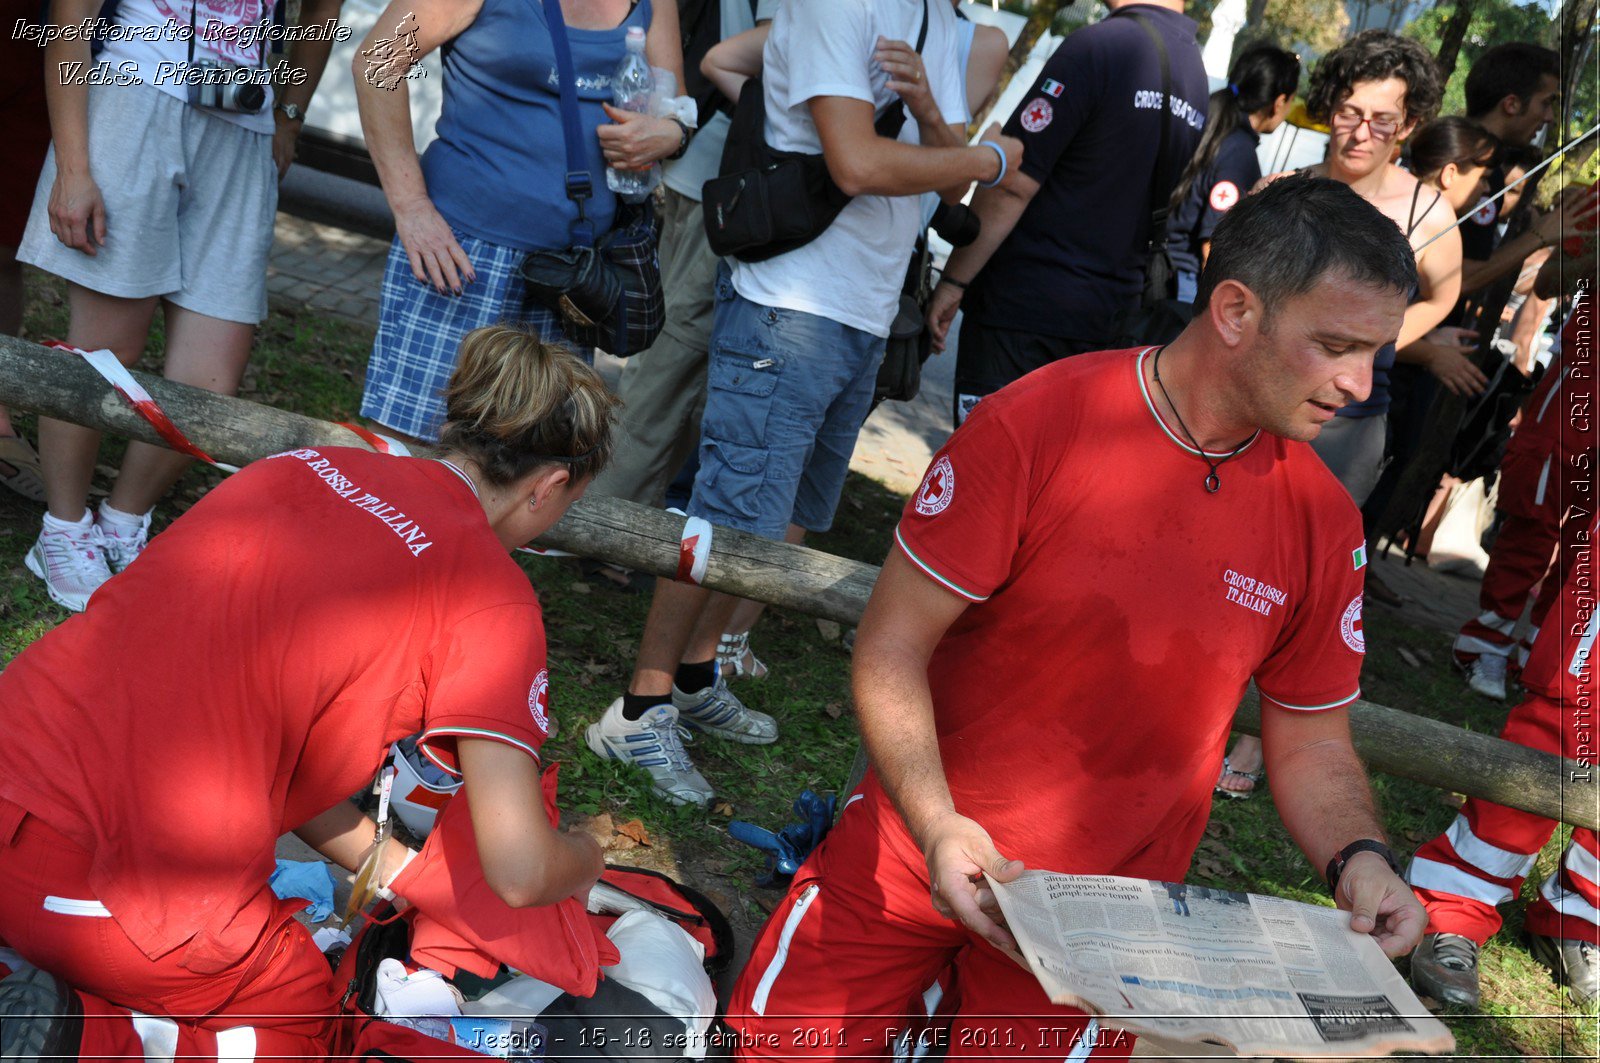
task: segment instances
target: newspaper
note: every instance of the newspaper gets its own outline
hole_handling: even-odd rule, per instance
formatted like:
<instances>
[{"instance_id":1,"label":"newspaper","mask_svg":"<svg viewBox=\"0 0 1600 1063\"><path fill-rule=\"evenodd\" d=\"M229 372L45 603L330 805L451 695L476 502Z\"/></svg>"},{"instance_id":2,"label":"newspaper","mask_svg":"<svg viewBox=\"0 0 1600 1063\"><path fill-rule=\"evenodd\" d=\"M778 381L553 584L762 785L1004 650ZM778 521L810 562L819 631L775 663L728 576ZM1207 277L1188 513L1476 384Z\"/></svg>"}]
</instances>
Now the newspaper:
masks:
<instances>
[{"instance_id":1,"label":"newspaper","mask_svg":"<svg viewBox=\"0 0 1600 1063\"><path fill-rule=\"evenodd\" d=\"M1008 884L989 882L1027 963L1053 1002L1104 1016L1104 1023L1167 1042L1222 1045L1241 1055L1344 1058L1383 1055L1394 1051L1444 1053L1455 1048L1451 1032L1424 1008L1371 937L1350 931L1348 912L1269 897L1179 883L1106 876L1079 876L1032 870Z\"/></svg>"}]
</instances>

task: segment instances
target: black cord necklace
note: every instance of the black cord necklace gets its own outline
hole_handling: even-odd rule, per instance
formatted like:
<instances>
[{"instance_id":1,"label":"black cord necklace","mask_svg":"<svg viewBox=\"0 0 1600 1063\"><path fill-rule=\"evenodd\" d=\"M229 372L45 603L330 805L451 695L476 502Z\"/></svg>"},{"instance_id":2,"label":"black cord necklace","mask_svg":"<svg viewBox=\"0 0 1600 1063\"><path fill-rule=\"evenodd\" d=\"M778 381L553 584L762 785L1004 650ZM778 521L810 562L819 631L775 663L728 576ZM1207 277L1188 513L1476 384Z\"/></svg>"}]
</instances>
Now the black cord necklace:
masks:
<instances>
[{"instance_id":1,"label":"black cord necklace","mask_svg":"<svg viewBox=\"0 0 1600 1063\"><path fill-rule=\"evenodd\" d=\"M1215 494L1220 488L1220 479L1217 471L1221 465L1235 457L1255 439L1255 433L1220 459L1214 462L1187 427L1163 383L1159 374L1159 360L1165 348L1164 346L1157 349L1152 362L1154 380L1175 416L1179 426L1190 445L1208 465L1209 471L1204 481L1206 492Z\"/></svg>"}]
</instances>

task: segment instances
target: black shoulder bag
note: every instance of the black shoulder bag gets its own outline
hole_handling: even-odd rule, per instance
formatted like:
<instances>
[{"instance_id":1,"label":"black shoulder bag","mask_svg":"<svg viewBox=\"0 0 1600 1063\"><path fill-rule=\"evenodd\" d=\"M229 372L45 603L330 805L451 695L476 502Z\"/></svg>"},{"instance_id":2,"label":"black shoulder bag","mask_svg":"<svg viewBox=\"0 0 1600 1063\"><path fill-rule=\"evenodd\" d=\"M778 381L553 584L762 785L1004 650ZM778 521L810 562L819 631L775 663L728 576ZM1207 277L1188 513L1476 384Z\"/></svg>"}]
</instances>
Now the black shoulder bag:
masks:
<instances>
[{"instance_id":1,"label":"black shoulder bag","mask_svg":"<svg viewBox=\"0 0 1600 1063\"><path fill-rule=\"evenodd\" d=\"M618 202L612 229L597 241L592 222L585 215L585 202L592 196L594 179L586 165L577 106L574 67L558 0L542 0L553 42L560 81L560 107L567 162L564 191L577 206L577 216L570 226L571 245L566 249L530 251L520 267L530 299L560 316L564 333L577 344L597 347L622 358L649 348L664 323L664 307L654 212L649 199L637 205Z\"/></svg>"},{"instance_id":2,"label":"black shoulder bag","mask_svg":"<svg viewBox=\"0 0 1600 1063\"><path fill-rule=\"evenodd\" d=\"M709 245L718 256L732 256L746 262L762 261L801 247L821 235L851 200L832 179L822 154L778 151L766 144L764 91L759 75L745 82L734 110L718 174L702 188L702 204ZM897 139L905 120L904 104L895 99L873 125L877 135ZM928 0L924 0L922 21L915 50L920 54L925 43L929 21Z\"/></svg>"},{"instance_id":3,"label":"black shoulder bag","mask_svg":"<svg viewBox=\"0 0 1600 1063\"><path fill-rule=\"evenodd\" d=\"M1128 17L1136 20L1155 45L1159 58L1162 80L1162 97L1158 146L1149 197L1150 229L1144 255L1144 284L1136 304L1118 312L1112 323L1111 346L1115 348L1168 343L1183 331L1193 316L1193 307L1175 300L1175 276L1167 252L1167 225L1171 187L1164 184L1170 170L1169 139L1171 84L1170 58L1165 42L1156 27L1142 15L1130 11Z\"/></svg>"}]
</instances>

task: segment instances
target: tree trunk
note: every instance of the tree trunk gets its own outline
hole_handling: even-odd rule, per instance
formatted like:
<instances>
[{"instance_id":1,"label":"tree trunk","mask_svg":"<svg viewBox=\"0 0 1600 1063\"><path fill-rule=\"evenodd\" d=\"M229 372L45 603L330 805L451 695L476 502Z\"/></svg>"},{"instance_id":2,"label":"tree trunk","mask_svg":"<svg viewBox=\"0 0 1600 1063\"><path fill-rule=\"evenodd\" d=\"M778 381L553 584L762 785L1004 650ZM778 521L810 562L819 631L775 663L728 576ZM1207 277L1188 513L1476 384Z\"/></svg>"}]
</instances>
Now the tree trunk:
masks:
<instances>
[{"instance_id":1,"label":"tree trunk","mask_svg":"<svg viewBox=\"0 0 1600 1063\"><path fill-rule=\"evenodd\" d=\"M1476 0L1455 0L1454 11L1442 31L1437 59L1443 80L1448 80L1455 69L1461 47L1473 16Z\"/></svg>"},{"instance_id":2,"label":"tree trunk","mask_svg":"<svg viewBox=\"0 0 1600 1063\"><path fill-rule=\"evenodd\" d=\"M1247 28L1259 31L1265 17L1268 0L1250 0L1248 8L1246 23Z\"/></svg>"},{"instance_id":3,"label":"tree trunk","mask_svg":"<svg viewBox=\"0 0 1600 1063\"><path fill-rule=\"evenodd\" d=\"M1356 748L1374 769L1592 829L1600 829L1600 786L1591 767L1373 703L1355 702L1349 713ZM721 527L716 532L703 584L709 588L845 623L857 623L877 577L876 567ZM223 396L141 373L134 375L195 444L217 460L240 464L299 447L366 447L350 429L242 399ZM82 358L0 334L0 404L164 446L162 438ZM614 498L584 497L539 543L673 579L678 572L683 517ZM1259 710L1251 696L1240 709L1236 726L1249 733L1259 732Z\"/></svg>"},{"instance_id":4,"label":"tree trunk","mask_svg":"<svg viewBox=\"0 0 1600 1063\"><path fill-rule=\"evenodd\" d=\"M1037 0L1029 11L1026 21L1016 41L1011 48L995 89L991 95L989 104L973 117L970 127L973 131L981 130L987 124L994 101L998 100L1008 86L1010 80L1025 62L1038 41L1050 28L1059 10L1064 6L1070 6L1071 0Z\"/></svg>"},{"instance_id":5,"label":"tree trunk","mask_svg":"<svg viewBox=\"0 0 1600 1063\"><path fill-rule=\"evenodd\" d=\"M1557 143L1564 142L1570 133L1574 110L1578 103L1579 89L1585 76L1593 77L1593 51L1596 14L1596 0L1568 0L1563 8L1561 34L1558 49L1561 53L1566 79L1563 91L1561 125L1553 140ZM1576 149L1569 165L1574 171L1595 150L1592 142Z\"/></svg>"}]
</instances>

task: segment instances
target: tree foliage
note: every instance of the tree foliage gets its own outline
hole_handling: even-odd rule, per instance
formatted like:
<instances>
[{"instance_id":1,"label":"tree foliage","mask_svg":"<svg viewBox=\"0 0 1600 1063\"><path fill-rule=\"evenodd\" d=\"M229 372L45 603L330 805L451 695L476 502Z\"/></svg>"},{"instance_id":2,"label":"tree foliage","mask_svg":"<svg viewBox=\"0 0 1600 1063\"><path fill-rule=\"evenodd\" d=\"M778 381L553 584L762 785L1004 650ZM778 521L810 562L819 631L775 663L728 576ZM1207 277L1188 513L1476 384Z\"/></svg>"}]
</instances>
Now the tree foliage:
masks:
<instances>
[{"instance_id":1,"label":"tree foliage","mask_svg":"<svg viewBox=\"0 0 1600 1063\"><path fill-rule=\"evenodd\" d=\"M1519 4L1504 0L1476 0L1459 47L1459 52L1448 82L1441 114L1461 114L1465 112L1463 87L1468 70L1478 57L1494 45L1514 41L1526 41L1554 47L1557 43L1558 29L1547 8L1538 2ZM1446 2L1437 5L1405 26L1401 33L1421 42L1433 54L1438 55L1455 8L1455 4Z\"/></svg>"}]
</instances>

